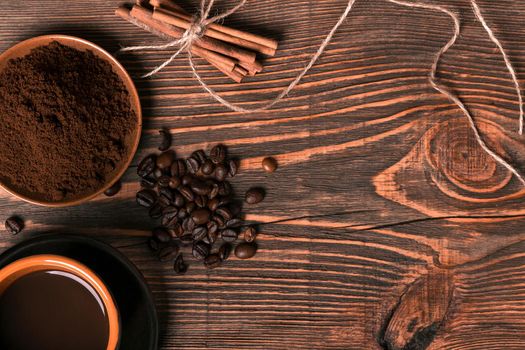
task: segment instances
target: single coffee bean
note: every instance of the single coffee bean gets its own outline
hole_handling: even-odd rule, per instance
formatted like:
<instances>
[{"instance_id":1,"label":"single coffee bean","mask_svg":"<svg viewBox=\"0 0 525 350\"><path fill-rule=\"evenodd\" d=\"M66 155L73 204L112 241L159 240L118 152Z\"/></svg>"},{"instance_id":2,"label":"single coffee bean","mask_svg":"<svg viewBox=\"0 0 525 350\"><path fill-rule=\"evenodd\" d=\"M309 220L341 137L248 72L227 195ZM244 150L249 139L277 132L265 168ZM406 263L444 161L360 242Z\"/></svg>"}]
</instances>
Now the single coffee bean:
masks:
<instances>
[{"instance_id":1,"label":"single coffee bean","mask_svg":"<svg viewBox=\"0 0 525 350\"><path fill-rule=\"evenodd\" d=\"M217 215L213 215L212 218L212 220L216 222L219 228L220 229L226 228L225 227L225 221L222 217L222 216Z\"/></svg>"},{"instance_id":2,"label":"single coffee bean","mask_svg":"<svg viewBox=\"0 0 525 350\"><path fill-rule=\"evenodd\" d=\"M168 205L175 200L175 193L169 188L165 187L161 187L159 190L159 198L163 199Z\"/></svg>"},{"instance_id":3,"label":"single coffee bean","mask_svg":"<svg viewBox=\"0 0 525 350\"><path fill-rule=\"evenodd\" d=\"M157 181L161 176L165 175L164 174L163 170L157 167L153 170L152 175Z\"/></svg>"},{"instance_id":4,"label":"single coffee bean","mask_svg":"<svg viewBox=\"0 0 525 350\"><path fill-rule=\"evenodd\" d=\"M234 252L237 258L242 259L248 259L252 257L256 254L257 248L256 244L254 242L250 243L241 243L236 247Z\"/></svg>"},{"instance_id":5,"label":"single coffee bean","mask_svg":"<svg viewBox=\"0 0 525 350\"><path fill-rule=\"evenodd\" d=\"M179 177L172 176L170 179L168 186L173 189L174 189L178 188L181 184L181 181Z\"/></svg>"},{"instance_id":6,"label":"single coffee bean","mask_svg":"<svg viewBox=\"0 0 525 350\"><path fill-rule=\"evenodd\" d=\"M193 179L190 175L184 175L181 180L182 185L184 186L188 186L192 183Z\"/></svg>"},{"instance_id":7,"label":"single coffee bean","mask_svg":"<svg viewBox=\"0 0 525 350\"><path fill-rule=\"evenodd\" d=\"M276 170L278 166L277 162L274 158L270 157L267 157L262 160L262 166L265 172L266 171L268 173L272 173Z\"/></svg>"},{"instance_id":8,"label":"single coffee bean","mask_svg":"<svg viewBox=\"0 0 525 350\"><path fill-rule=\"evenodd\" d=\"M195 196L195 203L198 207L203 208L207 206L207 204L208 200L206 196L199 195L201 196Z\"/></svg>"},{"instance_id":9,"label":"single coffee bean","mask_svg":"<svg viewBox=\"0 0 525 350\"><path fill-rule=\"evenodd\" d=\"M215 253L208 256L204 261L204 263L207 268L211 269L219 267L222 263L222 261L219 255L220 254Z\"/></svg>"},{"instance_id":10,"label":"single coffee bean","mask_svg":"<svg viewBox=\"0 0 525 350\"><path fill-rule=\"evenodd\" d=\"M218 208L220 200L216 197L214 198L209 200L208 203L208 208L212 211L214 211Z\"/></svg>"},{"instance_id":11,"label":"single coffee bean","mask_svg":"<svg viewBox=\"0 0 525 350\"><path fill-rule=\"evenodd\" d=\"M14 216L8 218L5 222L5 228L10 234L15 235L19 233L23 230L24 226L24 222L18 217Z\"/></svg>"},{"instance_id":12,"label":"single coffee bean","mask_svg":"<svg viewBox=\"0 0 525 350\"><path fill-rule=\"evenodd\" d=\"M206 195L210 192L210 188L207 183L198 179L193 179L193 181L191 183L190 187L195 194L202 195Z\"/></svg>"},{"instance_id":13,"label":"single coffee bean","mask_svg":"<svg viewBox=\"0 0 525 350\"><path fill-rule=\"evenodd\" d=\"M191 216L196 225L201 225L205 224L209 221L210 217L210 213L211 214L209 210L205 208L201 208L194 210L191 214Z\"/></svg>"},{"instance_id":14,"label":"single coffee bean","mask_svg":"<svg viewBox=\"0 0 525 350\"><path fill-rule=\"evenodd\" d=\"M195 202L188 202L187 204L186 202L185 208L188 214L190 214L195 210L196 206Z\"/></svg>"},{"instance_id":15,"label":"single coffee bean","mask_svg":"<svg viewBox=\"0 0 525 350\"><path fill-rule=\"evenodd\" d=\"M187 168L190 173L195 174L199 171L201 165L198 159L194 158L195 157L191 157L186 160Z\"/></svg>"},{"instance_id":16,"label":"single coffee bean","mask_svg":"<svg viewBox=\"0 0 525 350\"><path fill-rule=\"evenodd\" d=\"M187 213L185 208L180 208L178 214L178 218L181 220L185 219L188 215L188 213Z\"/></svg>"},{"instance_id":17,"label":"single coffee bean","mask_svg":"<svg viewBox=\"0 0 525 350\"><path fill-rule=\"evenodd\" d=\"M195 223L191 217L186 217L183 221L182 226L185 232L188 233L192 233L196 225L195 224Z\"/></svg>"},{"instance_id":18,"label":"single coffee bean","mask_svg":"<svg viewBox=\"0 0 525 350\"><path fill-rule=\"evenodd\" d=\"M155 239L161 243L167 243L171 241L171 236L168 231L164 228L160 227L156 227L152 232L152 235Z\"/></svg>"},{"instance_id":19,"label":"single coffee bean","mask_svg":"<svg viewBox=\"0 0 525 350\"><path fill-rule=\"evenodd\" d=\"M204 175L211 175L215 169L215 167L213 163L210 159L206 159L203 163L201 167L201 170Z\"/></svg>"},{"instance_id":20,"label":"single coffee bean","mask_svg":"<svg viewBox=\"0 0 525 350\"><path fill-rule=\"evenodd\" d=\"M218 233L218 224L214 221L210 221L207 223L207 227L208 233L212 233L213 234Z\"/></svg>"},{"instance_id":21,"label":"single coffee bean","mask_svg":"<svg viewBox=\"0 0 525 350\"><path fill-rule=\"evenodd\" d=\"M178 211L179 211L176 207L172 206L168 206L163 209L162 214L161 224L167 228L171 228L175 226L178 222L179 221L178 216Z\"/></svg>"},{"instance_id":22,"label":"single coffee bean","mask_svg":"<svg viewBox=\"0 0 525 350\"><path fill-rule=\"evenodd\" d=\"M169 131L165 129L158 130L161 137L161 143L159 147L158 146L159 151L163 152L168 150L171 146L171 142L172 140L171 135Z\"/></svg>"},{"instance_id":23,"label":"single coffee bean","mask_svg":"<svg viewBox=\"0 0 525 350\"><path fill-rule=\"evenodd\" d=\"M158 259L162 262L166 262L175 259L179 252L179 248L177 245L169 244L160 249L158 253Z\"/></svg>"},{"instance_id":24,"label":"single coffee bean","mask_svg":"<svg viewBox=\"0 0 525 350\"><path fill-rule=\"evenodd\" d=\"M231 246L229 243L225 243L220 246L218 253L221 259L222 260L224 261L228 259L230 255L232 247Z\"/></svg>"},{"instance_id":25,"label":"single coffee bean","mask_svg":"<svg viewBox=\"0 0 525 350\"><path fill-rule=\"evenodd\" d=\"M212 245L217 241L219 235L218 231L213 231L215 232L207 232L207 235L204 241L209 244Z\"/></svg>"},{"instance_id":26,"label":"single coffee bean","mask_svg":"<svg viewBox=\"0 0 525 350\"><path fill-rule=\"evenodd\" d=\"M263 189L259 188L251 188L246 192L245 197L245 202L249 204L256 204L260 202L264 199L265 195L265 193Z\"/></svg>"},{"instance_id":27,"label":"single coffee bean","mask_svg":"<svg viewBox=\"0 0 525 350\"><path fill-rule=\"evenodd\" d=\"M160 218L162 214L162 204L158 203L160 202L158 200L156 203L151 206L149 212L149 216L152 218Z\"/></svg>"},{"instance_id":28,"label":"single coffee bean","mask_svg":"<svg viewBox=\"0 0 525 350\"><path fill-rule=\"evenodd\" d=\"M226 148L222 145L216 145L211 149L210 154L210 159L211 159L213 163L218 164L222 163L225 160L226 156Z\"/></svg>"},{"instance_id":29,"label":"single coffee bean","mask_svg":"<svg viewBox=\"0 0 525 350\"><path fill-rule=\"evenodd\" d=\"M181 224L178 222L171 226L173 227L167 229L173 239L179 238L183 235L184 231Z\"/></svg>"},{"instance_id":30,"label":"single coffee bean","mask_svg":"<svg viewBox=\"0 0 525 350\"><path fill-rule=\"evenodd\" d=\"M251 226L247 226L242 233L245 241L247 242L251 242L255 241L257 234L255 227Z\"/></svg>"},{"instance_id":31,"label":"single coffee bean","mask_svg":"<svg viewBox=\"0 0 525 350\"><path fill-rule=\"evenodd\" d=\"M109 197L116 195L121 189L122 187L122 182L119 180L112 185L112 186L106 190L105 190L104 194Z\"/></svg>"},{"instance_id":32,"label":"single coffee bean","mask_svg":"<svg viewBox=\"0 0 525 350\"><path fill-rule=\"evenodd\" d=\"M170 170L171 176L178 177L180 178L186 174L186 166L184 160L180 159L176 159L171 166Z\"/></svg>"},{"instance_id":33,"label":"single coffee bean","mask_svg":"<svg viewBox=\"0 0 525 350\"><path fill-rule=\"evenodd\" d=\"M226 207L220 207L216 209L215 213L223 217L226 222L232 219L232 215L230 210Z\"/></svg>"},{"instance_id":34,"label":"single coffee bean","mask_svg":"<svg viewBox=\"0 0 525 350\"><path fill-rule=\"evenodd\" d=\"M187 246L188 245L193 244L193 237L191 231L190 233L186 233L182 235L179 239L183 245Z\"/></svg>"},{"instance_id":35,"label":"single coffee bean","mask_svg":"<svg viewBox=\"0 0 525 350\"><path fill-rule=\"evenodd\" d=\"M227 197L219 197L219 204L218 202L219 207L224 206L228 206L230 203L230 199Z\"/></svg>"},{"instance_id":36,"label":"single coffee bean","mask_svg":"<svg viewBox=\"0 0 525 350\"><path fill-rule=\"evenodd\" d=\"M184 186L180 188L179 191L184 198L188 201L194 201L194 194L192 190L188 187L186 186Z\"/></svg>"},{"instance_id":37,"label":"single coffee bean","mask_svg":"<svg viewBox=\"0 0 525 350\"><path fill-rule=\"evenodd\" d=\"M182 253L178 255L174 262L174 269L175 273L179 274L183 274L187 272L188 267L186 263L184 262Z\"/></svg>"},{"instance_id":38,"label":"single coffee bean","mask_svg":"<svg viewBox=\"0 0 525 350\"><path fill-rule=\"evenodd\" d=\"M151 188L155 187L157 179L154 177L150 174L151 175L147 175L141 179L141 186L144 188Z\"/></svg>"},{"instance_id":39,"label":"single coffee bean","mask_svg":"<svg viewBox=\"0 0 525 350\"><path fill-rule=\"evenodd\" d=\"M192 251L192 255L198 260L204 260L209 255L210 251L210 246L207 244L201 241L194 243Z\"/></svg>"},{"instance_id":40,"label":"single coffee bean","mask_svg":"<svg viewBox=\"0 0 525 350\"><path fill-rule=\"evenodd\" d=\"M216 183L214 183L211 187L210 191L208 195L210 199L212 199L216 198L219 193L219 189L220 189L218 184Z\"/></svg>"},{"instance_id":41,"label":"single coffee bean","mask_svg":"<svg viewBox=\"0 0 525 350\"><path fill-rule=\"evenodd\" d=\"M215 171L215 177L217 180L217 181L221 182L225 180L228 173L228 171L226 167L224 165L220 164L216 166Z\"/></svg>"},{"instance_id":42,"label":"single coffee bean","mask_svg":"<svg viewBox=\"0 0 525 350\"><path fill-rule=\"evenodd\" d=\"M222 231L221 232L221 238L226 242L233 242L237 240L238 236L237 232L231 229L226 229Z\"/></svg>"},{"instance_id":43,"label":"single coffee bean","mask_svg":"<svg viewBox=\"0 0 525 350\"><path fill-rule=\"evenodd\" d=\"M199 241L204 239L207 235L208 234L207 229L205 226L196 226L192 232L193 240L195 241Z\"/></svg>"},{"instance_id":44,"label":"single coffee bean","mask_svg":"<svg viewBox=\"0 0 525 350\"><path fill-rule=\"evenodd\" d=\"M157 198L157 193L152 190L148 189L144 189L136 193L136 200L138 204L144 207L149 208L156 202Z\"/></svg>"},{"instance_id":45,"label":"single coffee bean","mask_svg":"<svg viewBox=\"0 0 525 350\"><path fill-rule=\"evenodd\" d=\"M176 207L180 208L180 207L184 206L185 202L185 200L183 196L179 193L175 193L173 203Z\"/></svg>"},{"instance_id":46,"label":"single coffee bean","mask_svg":"<svg viewBox=\"0 0 525 350\"><path fill-rule=\"evenodd\" d=\"M238 170L238 165L237 161L233 160L229 160L228 165L228 172L231 177L233 177L237 174Z\"/></svg>"},{"instance_id":47,"label":"single coffee bean","mask_svg":"<svg viewBox=\"0 0 525 350\"><path fill-rule=\"evenodd\" d=\"M171 179L170 177L166 175L162 175L157 181L159 186L162 187L168 187L170 183Z\"/></svg>"},{"instance_id":48,"label":"single coffee bean","mask_svg":"<svg viewBox=\"0 0 525 350\"><path fill-rule=\"evenodd\" d=\"M152 154L144 158L139 164L137 169L137 173L139 176L143 178L153 172L156 166L156 156Z\"/></svg>"},{"instance_id":49,"label":"single coffee bean","mask_svg":"<svg viewBox=\"0 0 525 350\"><path fill-rule=\"evenodd\" d=\"M226 222L226 227L229 228L233 228L241 226L243 222L243 220L239 218L232 218Z\"/></svg>"},{"instance_id":50,"label":"single coffee bean","mask_svg":"<svg viewBox=\"0 0 525 350\"><path fill-rule=\"evenodd\" d=\"M160 248L162 245L160 242L153 237L150 237L148 240L148 246L150 249L150 250L154 252L158 252Z\"/></svg>"},{"instance_id":51,"label":"single coffee bean","mask_svg":"<svg viewBox=\"0 0 525 350\"><path fill-rule=\"evenodd\" d=\"M175 157L174 153L170 151L166 151L157 157L156 164L158 168L163 169L169 169L173 163L175 159Z\"/></svg>"},{"instance_id":52,"label":"single coffee bean","mask_svg":"<svg viewBox=\"0 0 525 350\"><path fill-rule=\"evenodd\" d=\"M224 196L228 196L232 193L232 189L230 183L226 181L223 181L225 182L221 182L218 186L219 186L219 195Z\"/></svg>"},{"instance_id":53,"label":"single coffee bean","mask_svg":"<svg viewBox=\"0 0 525 350\"><path fill-rule=\"evenodd\" d=\"M207 158L205 153L204 150L200 149L201 150L194 151L191 156L192 157L197 159L201 164L205 162Z\"/></svg>"}]
</instances>

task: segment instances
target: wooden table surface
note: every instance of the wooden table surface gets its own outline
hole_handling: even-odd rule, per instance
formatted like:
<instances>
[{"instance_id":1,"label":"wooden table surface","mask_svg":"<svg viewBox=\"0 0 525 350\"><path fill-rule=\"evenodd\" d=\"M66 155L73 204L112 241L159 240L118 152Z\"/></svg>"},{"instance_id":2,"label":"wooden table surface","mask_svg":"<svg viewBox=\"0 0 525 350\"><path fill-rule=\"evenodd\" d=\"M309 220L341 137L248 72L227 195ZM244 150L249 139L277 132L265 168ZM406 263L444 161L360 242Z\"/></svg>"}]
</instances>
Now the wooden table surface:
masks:
<instances>
[{"instance_id":1,"label":"wooden table surface","mask_svg":"<svg viewBox=\"0 0 525 350\"><path fill-rule=\"evenodd\" d=\"M450 19L437 12L404 8L381 0L357 0L355 8L317 65L287 99L272 110L254 114L233 113L220 106L204 92L192 76L183 56L150 80L135 79L142 99L145 122L141 147L125 178L124 190L115 198L100 197L85 205L63 209L47 209L26 204L1 191L0 217L19 214L27 221L27 229L15 238L5 233L0 236L0 251L42 232L70 232L96 236L114 245L137 265L147 279L156 299L162 326L162 349L525 349L525 188L480 149L459 109L429 86L427 75L435 52L448 40L452 32ZM193 261L187 276L174 276L170 264L158 263L143 244L155 224L133 200L139 186L135 170L138 159L156 150L159 142L158 128L169 127L180 155L221 142L227 144L232 154L243 159L241 174L232 182L240 194L253 183L267 188L267 200L247 211L248 219L261 223L258 255L249 261L231 260L224 267L210 271ZM303 67L347 5L345 0L249 0L246 7L225 21L233 26L280 39L278 55L265 61L266 72L238 86L199 60L199 68L208 83L224 96L249 108L276 95ZM463 25L461 39L444 58L438 75L460 95L474 114L488 144L525 173L525 145L518 133L518 107L516 94L499 52L475 19L467 0L430 1L460 13ZM97 0L87 1L26 0L2 2L0 17L0 52L22 40L41 34L62 33L84 37L113 52L122 45L160 42L154 37L113 16L120 1ZM479 0L479 6L506 49L521 79L525 79L525 2L518 0ZM121 56L122 62L135 77L151 69L167 58L169 53L150 51ZM273 155L280 161L280 170L270 176L260 169L261 156ZM182 3L190 10L198 3L189 0ZM222 9L234 0L217 2Z\"/></svg>"}]
</instances>

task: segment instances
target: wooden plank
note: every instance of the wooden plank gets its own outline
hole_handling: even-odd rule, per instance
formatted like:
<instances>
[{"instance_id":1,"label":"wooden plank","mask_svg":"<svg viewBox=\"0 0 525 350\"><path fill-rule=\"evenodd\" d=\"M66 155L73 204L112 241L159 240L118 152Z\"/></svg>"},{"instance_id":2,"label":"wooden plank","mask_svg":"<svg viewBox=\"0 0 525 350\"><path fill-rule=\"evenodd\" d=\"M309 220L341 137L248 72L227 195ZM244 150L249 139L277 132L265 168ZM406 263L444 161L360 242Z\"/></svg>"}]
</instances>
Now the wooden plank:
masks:
<instances>
[{"instance_id":1,"label":"wooden plank","mask_svg":"<svg viewBox=\"0 0 525 350\"><path fill-rule=\"evenodd\" d=\"M289 97L270 111L253 114L230 113L201 90L182 56L152 79L136 79L144 107L144 136L136 160L124 178L124 190L112 200L102 197L80 207L54 210L27 205L0 191L0 219L16 213L28 220L27 231L16 237L0 234L0 250L45 231L75 232L97 236L120 248L145 274L157 300L163 326L162 349L380 349L411 344L430 349L502 349L525 348L523 313L524 231L523 187L480 151L456 107L429 87L427 75L434 53L450 38L450 20L438 13L404 8L379 0L357 1L354 9L319 62ZM255 183L268 189L267 200L247 212L249 219L262 223L257 256L250 261L231 260L225 267L209 272L193 261L187 276L173 276L169 265L156 262L143 244L154 224L133 201L138 186L135 171L138 158L155 151L159 143L158 128L170 128L179 155L223 141L233 155L242 158L241 172L233 183L239 194ZM199 60L199 71L214 90L248 108L273 97L300 71L344 9L345 1L249 1L245 8L225 21L230 26L281 40L276 57L265 59L265 71L236 85L203 61ZM438 75L462 97L480 123L485 138L524 172L523 140L516 136L518 109L515 93L502 59L471 12L468 1L442 0L438 3L460 13L463 22L462 35L457 45L445 56ZM121 45L147 44L159 40L112 15L120 1L69 1L66 6L54 0L6 1L0 14L0 52L23 39L42 34L63 33L84 37L113 52ZM520 80L525 79L525 3L517 0L484 1L478 3L515 64ZM160 64L169 56L167 52L148 51L119 57L131 74L138 76ZM273 154L280 162L278 173L267 175L258 166L262 157ZM450 309L443 310L444 300L436 298L450 287L441 281L451 281ZM412 322L408 318L426 313L434 316ZM235 0L219 1L221 8L235 5ZM389 324L400 336L388 337ZM197 2L182 2L189 12ZM390 323L396 314L404 322Z\"/></svg>"}]
</instances>

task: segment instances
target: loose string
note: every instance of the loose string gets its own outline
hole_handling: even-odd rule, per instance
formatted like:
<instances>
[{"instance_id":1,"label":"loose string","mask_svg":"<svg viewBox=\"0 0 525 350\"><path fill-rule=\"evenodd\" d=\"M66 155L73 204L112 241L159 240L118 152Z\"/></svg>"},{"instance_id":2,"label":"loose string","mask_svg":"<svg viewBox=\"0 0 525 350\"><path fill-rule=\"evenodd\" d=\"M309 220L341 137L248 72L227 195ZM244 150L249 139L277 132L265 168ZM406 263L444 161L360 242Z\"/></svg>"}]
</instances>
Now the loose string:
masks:
<instances>
[{"instance_id":1,"label":"loose string","mask_svg":"<svg viewBox=\"0 0 525 350\"><path fill-rule=\"evenodd\" d=\"M286 88L285 88L273 99L259 107L252 109L244 108L228 101L222 97L205 82L197 71L190 49L194 42L203 36L208 26L234 13L245 5L246 0L242 0L233 8L219 15L209 18L208 17L215 0L201 0L198 16L194 17L191 26L186 30L181 38L163 45L137 46L122 48L120 52L134 51L151 49L156 50L162 50L178 46L180 47L170 58L143 77L148 77L154 75L171 63L181 52L185 51L193 74L202 87L216 100L229 109L237 112L250 113L262 111L269 109L286 97L297 85L314 65L323 53L337 31L348 16L356 0L349 0L345 10L330 31L308 63ZM386 0L392 3L412 8L422 8L441 12L447 14L454 22L454 33L450 40L439 50L434 59L429 76L429 82L434 89L447 97L458 106L465 115L480 147L497 162L513 173L525 187L525 178L509 163L490 148L483 139L476 123L473 117L463 102L445 86L438 81L436 75L441 58L456 42L460 34L460 20L457 14L441 6L400 0ZM520 114L519 119L519 135L523 133L524 116L523 101L520 87L516 73L503 47L486 22L475 0L470 0L474 13L488 34L491 41L495 43L503 57L507 68L513 80L518 97Z\"/></svg>"}]
</instances>

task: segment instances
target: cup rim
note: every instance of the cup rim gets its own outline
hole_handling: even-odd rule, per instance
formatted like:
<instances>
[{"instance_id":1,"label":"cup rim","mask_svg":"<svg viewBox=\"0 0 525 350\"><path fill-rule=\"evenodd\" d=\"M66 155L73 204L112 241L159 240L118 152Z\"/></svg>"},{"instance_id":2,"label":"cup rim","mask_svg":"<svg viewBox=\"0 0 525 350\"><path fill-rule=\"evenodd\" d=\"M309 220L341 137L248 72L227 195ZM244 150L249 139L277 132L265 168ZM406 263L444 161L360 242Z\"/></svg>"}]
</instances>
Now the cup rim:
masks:
<instances>
[{"instance_id":1,"label":"cup rim","mask_svg":"<svg viewBox=\"0 0 525 350\"><path fill-rule=\"evenodd\" d=\"M35 48L46 45L54 41L67 46L72 47L78 50L90 50L98 57L111 64L115 72L123 82L130 96L130 101L131 107L135 113L137 118L135 125L134 134L130 143L130 148L126 159L121 162L121 168L111 176L104 186L93 192L82 196L60 201L48 201L23 193L15 188L10 184L0 181L0 186L10 194L26 202L37 205L48 207L65 207L79 205L89 201L94 198L103 193L117 182L124 174L131 164L137 151L141 139L143 119L140 100L138 92L132 78L120 62L108 52L101 47L85 39L73 36L61 34L48 34L27 39L17 43L0 54L0 71L3 62L7 61L12 58L23 57L20 53Z\"/></svg>"},{"instance_id":2,"label":"cup rim","mask_svg":"<svg viewBox=\"0 0 525 350\"><path fill-rule=\"evenodd\" d=\"M111 293L102 280L87 266L72 259L57 255L47 254L42 254L22 258L11 263L0 269L0 294L12 283L18 279L33 272L52 270L58 270L71 273L88 283L96 292L102 301L106 311L109 326L108 337L107 350L116 350L119 343L120 335L120 320L117 306Z\"/></svg>"}]
</instances>

